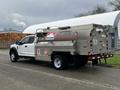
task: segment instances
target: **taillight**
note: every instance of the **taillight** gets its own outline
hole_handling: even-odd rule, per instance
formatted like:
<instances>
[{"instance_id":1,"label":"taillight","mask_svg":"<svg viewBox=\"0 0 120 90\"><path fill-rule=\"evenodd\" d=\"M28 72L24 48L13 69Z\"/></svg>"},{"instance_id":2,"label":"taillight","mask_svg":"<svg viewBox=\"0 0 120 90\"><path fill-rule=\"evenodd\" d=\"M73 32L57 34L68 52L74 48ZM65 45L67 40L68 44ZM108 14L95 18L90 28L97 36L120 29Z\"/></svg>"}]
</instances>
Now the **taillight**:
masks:
<instances>
[{"instance_id":1,"label":"taillight","mask_svg":"<svg viewBox=\"0 0 120 90\"><path fill-rule=\"evenodd\" d=\"M100 59L100 56L96 57L99 59Z\"/></svg>"},{"instance_id":2,"label":"taillight","mask_svg":"<svg viewBox=\"0 0 120 90\"><path fill-rule=\"evenodd\" d=\"M93 57L92 56L92 60L97 58Z\"/></svg>"}]
</instances>

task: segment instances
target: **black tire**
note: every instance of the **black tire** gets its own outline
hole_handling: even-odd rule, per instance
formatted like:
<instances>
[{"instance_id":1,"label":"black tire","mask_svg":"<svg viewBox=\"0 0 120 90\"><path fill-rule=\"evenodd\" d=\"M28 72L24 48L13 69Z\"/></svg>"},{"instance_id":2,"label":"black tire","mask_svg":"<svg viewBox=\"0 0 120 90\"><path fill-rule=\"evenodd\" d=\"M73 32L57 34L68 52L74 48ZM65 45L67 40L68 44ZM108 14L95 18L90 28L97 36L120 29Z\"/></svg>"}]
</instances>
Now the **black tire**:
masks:
<instances>
[{"instance_id":1,"label":"black tire","mask_svg":"<svg viewBox=\"0 0 120 90\"><path fill-rule=\"evenodd\" d=\"M81 60L80 64L81 62L80 66L85 66L88 62L88 60L86 58L82 60Z\"/></svg>"},{"instance_id":2,"label":"black tire","mask_svg":"<svg viewBox=\"0 0 120 90\"><path fill-rule=\"evenodd\" d=\"M83 57L76 56L73 58L74 62L74 66L76 69L80 67L82 67L86 65L88 61L87 59Z\"/></svg>"},{"instance_id":3,"label":"black tire","mask_svg":"<svg viewBox=\"0 0 120 90\"><path fill-rule=\"evenodd\" d=\"M10 58L11 62L17 62L19 57L18 56L17 52L15 51L11 51L10 54Z\"/></svg>"},{"instance_id":4,"label":"black tire","mask_svg":"<svg viewBox=\"0 0 120 90\"><path fill-rule=\"evenodd\" d=\"M80 66L80 62L77 58L75 59L74 60L74 66L77 70Z\"/></svg>"},{"instance_id":5,"label":"black tire","mask_svg":"<svg viewBox=\"0 0 120 90\"><path fill-rule=\"evenodd\" d=\"M55 55L53 58L52 64L54 68L58 70L62 70L66 69L68 65L67 62L66 58L64 56L60 55Z\"/></svg>"}]
</instances>

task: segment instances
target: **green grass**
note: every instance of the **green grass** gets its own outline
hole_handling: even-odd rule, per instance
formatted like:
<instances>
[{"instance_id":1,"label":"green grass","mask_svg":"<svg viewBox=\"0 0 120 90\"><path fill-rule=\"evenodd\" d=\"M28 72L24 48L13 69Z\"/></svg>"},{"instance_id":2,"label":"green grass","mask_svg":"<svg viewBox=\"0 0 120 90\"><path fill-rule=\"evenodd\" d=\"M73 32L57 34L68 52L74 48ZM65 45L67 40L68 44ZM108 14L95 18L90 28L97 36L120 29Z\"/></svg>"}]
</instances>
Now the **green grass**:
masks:
<instances>
[{"instance_id":1,"label":"green grass","mask_svg":"<svg viewBox=\"0 0 120 90\"><path fill-rule=\"evenodd\" d=\"M108 59L108 64L116 64L120 65L120 55L114 55L113 57Z\"/></svg>"},{"instance_id":2,"label":"green grass","mask_svg":"<svg viewBox=\"0 0 120 90\"><path fill-rule=\"evenodd\" d=\"M120 55L114 55L114 56L108 59L107 60L107 65L110 65L115 68L119 68L120 70Z\"/></svg>"}]
</instances>

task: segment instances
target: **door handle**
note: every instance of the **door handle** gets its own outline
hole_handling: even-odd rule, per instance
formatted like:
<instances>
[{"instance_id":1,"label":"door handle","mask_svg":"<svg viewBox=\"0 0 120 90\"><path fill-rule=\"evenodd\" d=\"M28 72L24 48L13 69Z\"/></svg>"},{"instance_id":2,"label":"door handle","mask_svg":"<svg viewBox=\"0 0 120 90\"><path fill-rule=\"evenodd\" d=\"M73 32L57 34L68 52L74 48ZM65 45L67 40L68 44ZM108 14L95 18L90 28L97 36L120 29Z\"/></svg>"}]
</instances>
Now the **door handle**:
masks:
<instances>
[{"instance_id":1,"label":"door handle","mask_svg":"<svg viewBox=\"0 0 120 90\"><path fill-rule=\"evenodd\" d=\"M25 48L27 47L26 45Z\"/></svg>"}]
</instances>

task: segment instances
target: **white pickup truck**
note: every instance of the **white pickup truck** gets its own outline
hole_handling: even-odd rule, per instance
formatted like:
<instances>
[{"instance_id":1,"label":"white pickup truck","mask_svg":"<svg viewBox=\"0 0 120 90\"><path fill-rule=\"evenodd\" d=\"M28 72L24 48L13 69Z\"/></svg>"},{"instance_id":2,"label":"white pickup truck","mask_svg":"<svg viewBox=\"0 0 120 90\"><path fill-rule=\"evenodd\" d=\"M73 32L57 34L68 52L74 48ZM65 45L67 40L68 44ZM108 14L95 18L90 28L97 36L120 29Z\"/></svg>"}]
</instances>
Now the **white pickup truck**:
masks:
<instances>
[{"instance_id":1,"label":"white pickup truck","mask_svg":"<svg viewBox=\"0 0 120 90\"><path fill-rule=\"evenodd\" d=\"M62 27L55 29L46 29L41 32L38 32L34 35L30 35L25 37L21 40L12 45L11 44L9 55L10 53L10 59L12 62L16 62L19 58L31 58L37 60L51 61L53 65L56 69L65 69L68 65L70 63L74 63L76 67L83 66L90 60L94 62L93 63L97 64L99 59L104 58L111 56L111 41L108 35L110 34L105 32L107 31L104 31L104 27L100 25L92 24L88 24L90 25L85 25L70 27ZM113 36L112 38L114 38Z\"/></svg>"}]
</instances>

